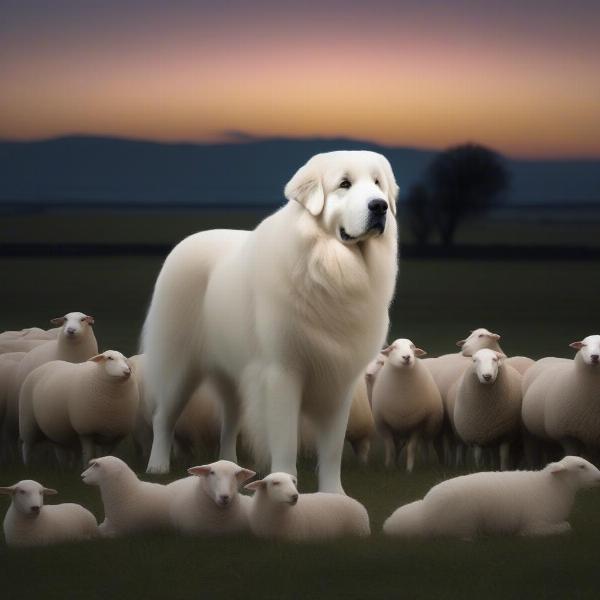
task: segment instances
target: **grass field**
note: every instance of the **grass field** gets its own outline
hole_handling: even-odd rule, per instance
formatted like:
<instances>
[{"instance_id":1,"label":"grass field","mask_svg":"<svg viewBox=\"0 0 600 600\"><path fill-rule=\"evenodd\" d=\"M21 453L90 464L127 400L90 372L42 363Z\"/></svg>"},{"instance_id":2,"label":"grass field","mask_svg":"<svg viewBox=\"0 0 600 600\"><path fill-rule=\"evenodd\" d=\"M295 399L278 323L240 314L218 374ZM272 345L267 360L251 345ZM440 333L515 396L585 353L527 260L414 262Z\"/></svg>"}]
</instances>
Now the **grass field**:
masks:
<instances>
[{"instance_id":1,"label":"grass field","mask_svg":"<svg viewBox=\"0 0 600 600\"><path fill-rule=\"evenodd\" d=\"M597 557L600 534L600 491L587 492L579 498L572 519L573 535L545 540L491 539L474 542L398 542L381 537L381 524L394 508L423 494L434 482L458 473L429 467L411 476L383 471L378 451L369 469L358 468L349 452L345 457L343 479L347 491L368 506L374 534L369 540L316 545L271 544L248 539L211 540L153 536L18 552L0 546L0 588L3 598L239 598L455 598L599 598L600 580ZM600 266L599 262L483 261L406 260L401 263L398 293L392 309L392 337L409 337L433 355L454 350L454 342L476 327L485 326L502 334L502 346L511 354L571 356L567 343L597 331ZM141 324L162 259L155 257L126 256L111 258L1 258L0 330L48 323L48 319L78 309L96 316L95 330L102 349L115 348L127 354L135 353ZM65 219L61 240L149 239L169 243L190 231L216 225L248 226L257 216L197 215L175 226L172 221L111 218L90 228L80 219ZM31 477L60 490L57 501L80 501L102 518L98 490L81 484L78 473L7 465L0 467L0 485ZM311 463L300 468L301 489L310 492L316 485ZM31 221L32 242L57 233ZM0 514L7 506L7 499L0 496ZM184 472L181 464L173 478ZM3 234L8 222L2 221Z\"/></svg>"}]
</instances>

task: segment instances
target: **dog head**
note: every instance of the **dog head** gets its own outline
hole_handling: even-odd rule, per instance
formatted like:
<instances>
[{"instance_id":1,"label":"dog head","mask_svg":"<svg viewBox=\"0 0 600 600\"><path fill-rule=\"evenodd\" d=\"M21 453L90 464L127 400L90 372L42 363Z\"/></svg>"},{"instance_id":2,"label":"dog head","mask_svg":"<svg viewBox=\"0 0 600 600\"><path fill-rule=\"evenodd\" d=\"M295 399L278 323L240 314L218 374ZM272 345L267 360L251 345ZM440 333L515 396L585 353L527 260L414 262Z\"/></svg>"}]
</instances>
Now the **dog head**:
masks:
<instances>
[{"instance_id":1,"label":"dog head","mask_svg":"<svg viewBox=\"0 0 600 600\"><path fill-rule=\"evenodd\" d=\"M312 215L319 220L323 228L344 244L354 244L385 233L387 219L395 217L398 188L390 165L386 158L380 154L368 151L337 151L315 155L302 167L296 173L284 188L286 198L300 203Z\"/></svg>"}]
</instances>

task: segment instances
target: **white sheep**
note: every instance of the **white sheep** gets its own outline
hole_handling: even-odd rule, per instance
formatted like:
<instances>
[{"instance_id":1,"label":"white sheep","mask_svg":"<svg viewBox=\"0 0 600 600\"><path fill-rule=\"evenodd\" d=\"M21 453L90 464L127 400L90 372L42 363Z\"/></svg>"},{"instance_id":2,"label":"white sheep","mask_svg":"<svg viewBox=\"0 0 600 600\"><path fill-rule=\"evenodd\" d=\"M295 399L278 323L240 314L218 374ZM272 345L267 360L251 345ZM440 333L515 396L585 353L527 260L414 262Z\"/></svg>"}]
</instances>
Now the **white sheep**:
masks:
<instances>
[{"instance_id":1,"label":"white sheep","mask_svg":"<svg viewBox=\"0 0 600 600\"><path fill-rule=\"evenodd\" d=\"M117 351L109 350L90 358L87 362L75 364L63 361L50 361L31 372L23 384L19 400L19 427L24 463L28 464L32 447L38 441L46 439L63 448L67 448L79 439L82 449L83 463L85 467L96 453L95 444L111 448L133 430L138 407L138 389L126 358Z\"/></svg>"},{"instance_id":2,"label":"white sheep","mask_svg":"<svg viewBox=\"0 0 600 600\"><path fill-rule=\"evenodd\" d=\"M0 335L0 342L8 340L19 339L42 340L46 340L56 339L60 330L60 327L53 328L46 330L36 327L32 327L19 330L3 331Z\"/></svg>"},{"instance_id":3,"label":"white sheep","mask_svg":"<svg viewBox=\"0 0 600 600\"><path fill-rule=\"evenodd\" d=\"M364 537L370 535L369 515L363 505L346 495L322 492L298 495L296 478L286 473L272 473L263 479L247 484L244 488L254 491L249 515L251 531L258 537L279 539L299 542L304 541L328 540L344 536L359 536Z\"/></svg>"},{"instance_id":4,"label":"white sheep","mask_svg":"<svg viewBox=\"0 0 600 600\"><path fill-rule=\"evenodd\" d=\"M0 487L0 494L11 495L12 501L3 523L6 542L9 546L22 547L40 546L52 544L91 539L98 535L97 522L93 514L78 504L66 503L55 505L44 505L44 496L57 494L56 490L46 488L33 480L23 480L9 487Z\"/></svg>"},{"instance_id":5,"label":"white sheep","mask_svg":"<svg viewBox=\"0 0 600 600\"><path fill-rule=\"evenodd\" d=\"M170 528L169 506L170 496L168 486L141 481L125 462L113 456L107 456L90 460L89 468L81 474L84 484L99 486L106 519L99 525L99 533L104 537L108 537L154 531L163 531Z\"/></svg>"},{"instance_id":6,"label":"white sheep","mask_svg":"<svg viewBox=\"0 0 600 600\"><path fill-rule=\"evenodd\" d=\"M178 532L188 535L229 535L249 532L248 516L251 499L238 493L239 485L254 476L255 472L241 467L234 463L226 460L220 460L213 463L188 469L191 476L171 483L168 487L171 495L170 516L172 525Z\"/></svg>"},{"instance_id":7,"label":"white sheep","mask_svg":"<svg viewBox=\"0 0 600 600\"><path fill-rule=\"evenodd\" d=\"M600 446L600 406L598 400L600 396L600 335L589 335L581 341L573 342L570 346L578 351L574 360L549 361L547 365L529 385L524 396L522 414L523 422L527 430L536 437L553 440L561 444L566 453L578 454L585 450L596 451Z\"/></svg>"},{"instance_id":8,"label":"white sheep","mask_svg":"<svg viewBox=\"0 0 600 600\"><path fill-rule=\"evenodd\" d=\"M454 406L454 424L457 434L465 444L475 446L476 466L480 465L482 447L499 446L501 470L505 470L509 467L511 443L519 434L522 396L521 391L521 374L515 369L505 363L505 356L498 351L483 349L476 352L472 358L472 364L450 390L449 397Z\"/></svg>"},{"instance_id":9,"label":"white sheep","mask_svg":"<svg viewBox=\"0 0 600 600\"><path fill-rule=\"evenodd\" d=\"M9 391L9 396L8 400L12 405L17 406L21 386L29 373L42 364L52 361L59 360L74 363L81 363L98 353L97 342L91 326L94 322L94 318L80 312L72 312L62 317L51 319L52 323L61 327L56 340L45 341L28 352L20 363L12 385ZM9 421L7 425L7 434L16 441L18 434L18 421Z\"/></svg>"},{"instance_id":10,"label":"white sheep","mask_svg":"<svg viewBox=\"0 0 600 600\"><path fill-rule=\"evenodd\" d=\"M0 340L0 355L16 352L28 352L46 343L51 340L43 339L19 338L10 338L8 339Z\"/></svg>"},{"instance_id":11,"label":"white sheep","mask_svg":"<svg viewBox=\"0 0 600 600\"><path fill-rule=\"evenodd\" d=\"M373 391L373 413L377 429L382 436L385 446L385 463L388 468L396 461L401 442L408 439L406 464L408 472L412 472L420 440L434 440L440 431L443 419L443 406L439 390L431 374L418 357L427 354L421 349L416 347L410 340L402 338L396 340L387 348L382 351L387 358L376 379Z\"/></svg>"},{"instance_id":12,"label":"white sheep","mask_svg":"<svg viewBox=\"0 0 600 600\"><path fill-rule=\"evenodd\" d=\"M496 535L510 535L533 536L567 533L571 530L568 520L578 489L593 487L600 484L600 472L594 465L579 457L567 456L559 462L550 464L541 471L480 472L447 480L433 487L424 498L398 508L384 523L383 530L386 535L406 537L453 537L472 541L476 536Z\"/></svg>"}]
</instances>

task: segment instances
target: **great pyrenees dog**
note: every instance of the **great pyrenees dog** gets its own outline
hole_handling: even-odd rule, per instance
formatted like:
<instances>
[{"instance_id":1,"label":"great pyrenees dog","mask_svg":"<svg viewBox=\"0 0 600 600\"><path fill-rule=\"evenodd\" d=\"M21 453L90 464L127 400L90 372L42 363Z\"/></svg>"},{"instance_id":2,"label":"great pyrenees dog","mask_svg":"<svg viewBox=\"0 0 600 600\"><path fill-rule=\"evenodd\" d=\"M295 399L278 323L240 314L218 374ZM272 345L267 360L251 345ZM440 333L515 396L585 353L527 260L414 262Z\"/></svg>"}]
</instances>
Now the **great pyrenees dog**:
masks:
<instances>
[{"instance_id":1,"label":"great pyrenees dog","mask_svg":"<svg viewBox=\"0 0 600 600\"><path fill-rule=\"evenodd\" d=\"M147 472L168 473L174 424L199 381L211 381L224 407L219 451L222 459L236 461L236 442L242 421L257 460L272 471L296 474L299 416L308 419L315 430L320 491L342 492L340 472L345 432L355 382L384 343L388 327L388 308L393 296L397 269L397 226L395 218L398 189L389 162L382 155L367 151L339 151L316 155L297 171L285 187L286 205L260 223L253 231L213 230L194 234L182 241L170 252L158 277L142 335L142 349L146 357L146 383L153 407L153 444Z\"/></svg>"}]
</instances>

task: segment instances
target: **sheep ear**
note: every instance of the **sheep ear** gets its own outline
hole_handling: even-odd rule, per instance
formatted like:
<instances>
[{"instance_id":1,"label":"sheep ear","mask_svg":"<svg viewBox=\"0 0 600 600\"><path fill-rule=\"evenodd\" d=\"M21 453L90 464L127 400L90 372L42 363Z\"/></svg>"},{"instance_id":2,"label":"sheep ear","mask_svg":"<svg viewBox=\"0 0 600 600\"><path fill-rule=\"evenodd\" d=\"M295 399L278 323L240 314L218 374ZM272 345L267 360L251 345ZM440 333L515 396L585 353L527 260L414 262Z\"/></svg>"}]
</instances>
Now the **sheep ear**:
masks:
<instances>
[{"instance_id":1,"label":"sheep ear","mask_svg":"<svg viewBox=\"0 0 600 600\"><path fill-rule=\"evenodd\" d=\"M557 463L551 463L549 466L549 472L554 475L560 474L561 473L567 470L565 466L559 462L555 462Z\"/></svg>"},{"instance_id":2,"label":"sheep ear","mask_svg":"<svg viewBox=\"0 0 600 600\"><path fill-rule=\"evenodd\" d=\"M460 340L456 342L456 346L461 347L466 343L466 340Z\"/></svg>"},{"instance_id":3,"label":"sheep ear","mask_svg":"<svg viewBox=\"0 0 600 600\"><path fill-rule=\"evenodd\" d=\"M569 346L574 349L579 350L586 345L585 344L583 341L575 341L577 342L570 343Z\"/></svg>"},{"instance_id":4,"label":"sheep ear","mask_svg":"<svg viewBox=\"0 0 600 600\"><path fill-rule=\"evenodd\" d=\"M87 323L91 325L95 323L94 318L95 317L87 315L84 319Z\"/></svg>"},{"instance_id":5,"label":"sheep ear","mask_svg":"<svg viewBox=\"0 0 600 600\"><path fill-rule=\"evenodd\" d=\"M311 215L318 216L323 211L325 200L325 195L322 183L317 173L314 165L307 164L300 168L286 185L284 191L285 197L289 200L297 201L305 207Z\"/></svg>"},{"instance_id":6,"label":"sheep ear","mask_svg":"<svg viewBox=\"0 0 600 600\"><path fill-rule=\"evenodd\" d=\"M506 359L507 357L504 353L497 351L496 350L496 355L498 359L503 360L501 359Z\"/></svg>"},{"instance_id":7,"label":"sheep ear","mask_svg":"<svg viewBox=\"0 0 600 600\"><path fill-rule=\"evenodd\" d=\"M419 357L422 356L427 355L427 352L420 348L416 347L415 346L414 351L415 356Z\"/></svg>"},{"instance_id":8,"label":"sheep ear","mask_svg":"<svg viewBox=\"0 0 600 600\"><path fill-rule=\"evenodd\" d=\"M16 488L16 483L15 485L7 487L0 487L0 495L12 495L14 492Z\"/></svg>"},{"instance_id":9,"label":"sheep ear","mask_svg":"<svg viewBox=\"0 0 600 600\"><path fill-rule=\"evenodd\" d=\"M201 466L195 466L188 469L188 473L192 475L199 476L206 476L210 473L211 469L210 465L205 465Z\"/></svg>"},{"instance_id":10,"label":"sheep ear","mask_svg":"<svg viewBox=\"0 0 600 600\"><path fill-rule=\"evenodd\" d=\"M253 482L252 482L244 486L244 490L245 489L253 491L256 491L265 487L267 483L263 480L258 480Z\"/></svg>"},{"instance_id":11,"label":"sheep ear","mask_svg":"<svg viewBox=\"0 0 600 600\"><path fill-rule=\"evenodd\" d=\"M501 336L498 334L494 333L490 333L489 335L492 339L499 340L501 339Z\"/></svg>"},{"instance_id":12,"label":"sheep ear","mask_svg":"<svg viewBox=\"0 0 600 600\"><path fill-rule=\"evenodd\" d=\"M50 495L54 495L58 494L57 490L56 490L49 488L43 488L42 492L44 496Z\"/></svg>"},{"instance_id":13,"label":"sheep ear","mask_svg":"<svg viewBox=\"0 0 600 600\"><path fill-rule=\"evenodd\" d=\"M89 361L98 363L103 361L107 359L106 358L103 354L98 354L96 355L91 357L87 360Z\"/></svg>"},{"instance_id":14,"label":"sheep ear","mask_svg":"<svg viewBox=\"0 0 600 600\"><path fill-rule=\"evenodd\" d=\"M389 356L389 355L393 349L393 343L387 347L382 349L379 354L383 354L385 356Z\"/></svg>"},{"instance_id":15,"label":"sheep ear","mask_svg":"<svg viewBox=\"0 0 600 600\"><path fill-rule=\"evenodd\" d=\"M58 326L62 326L66 321L66 319L63 315L63 317L59 317L51 319L50 322L50 323Z\"/></svg>"},{"instance_id":16,"label":"sheep ear","mask_svg":"<svg viewBox=\"0 0 600 600\"><path fill-rule=\"evenodd\" d=\"M242 468L236 473L236 477L237 481L241 483L248 480L256 475L256 472L253 471L248 469Z\"/></svg>"}]
</instances>

